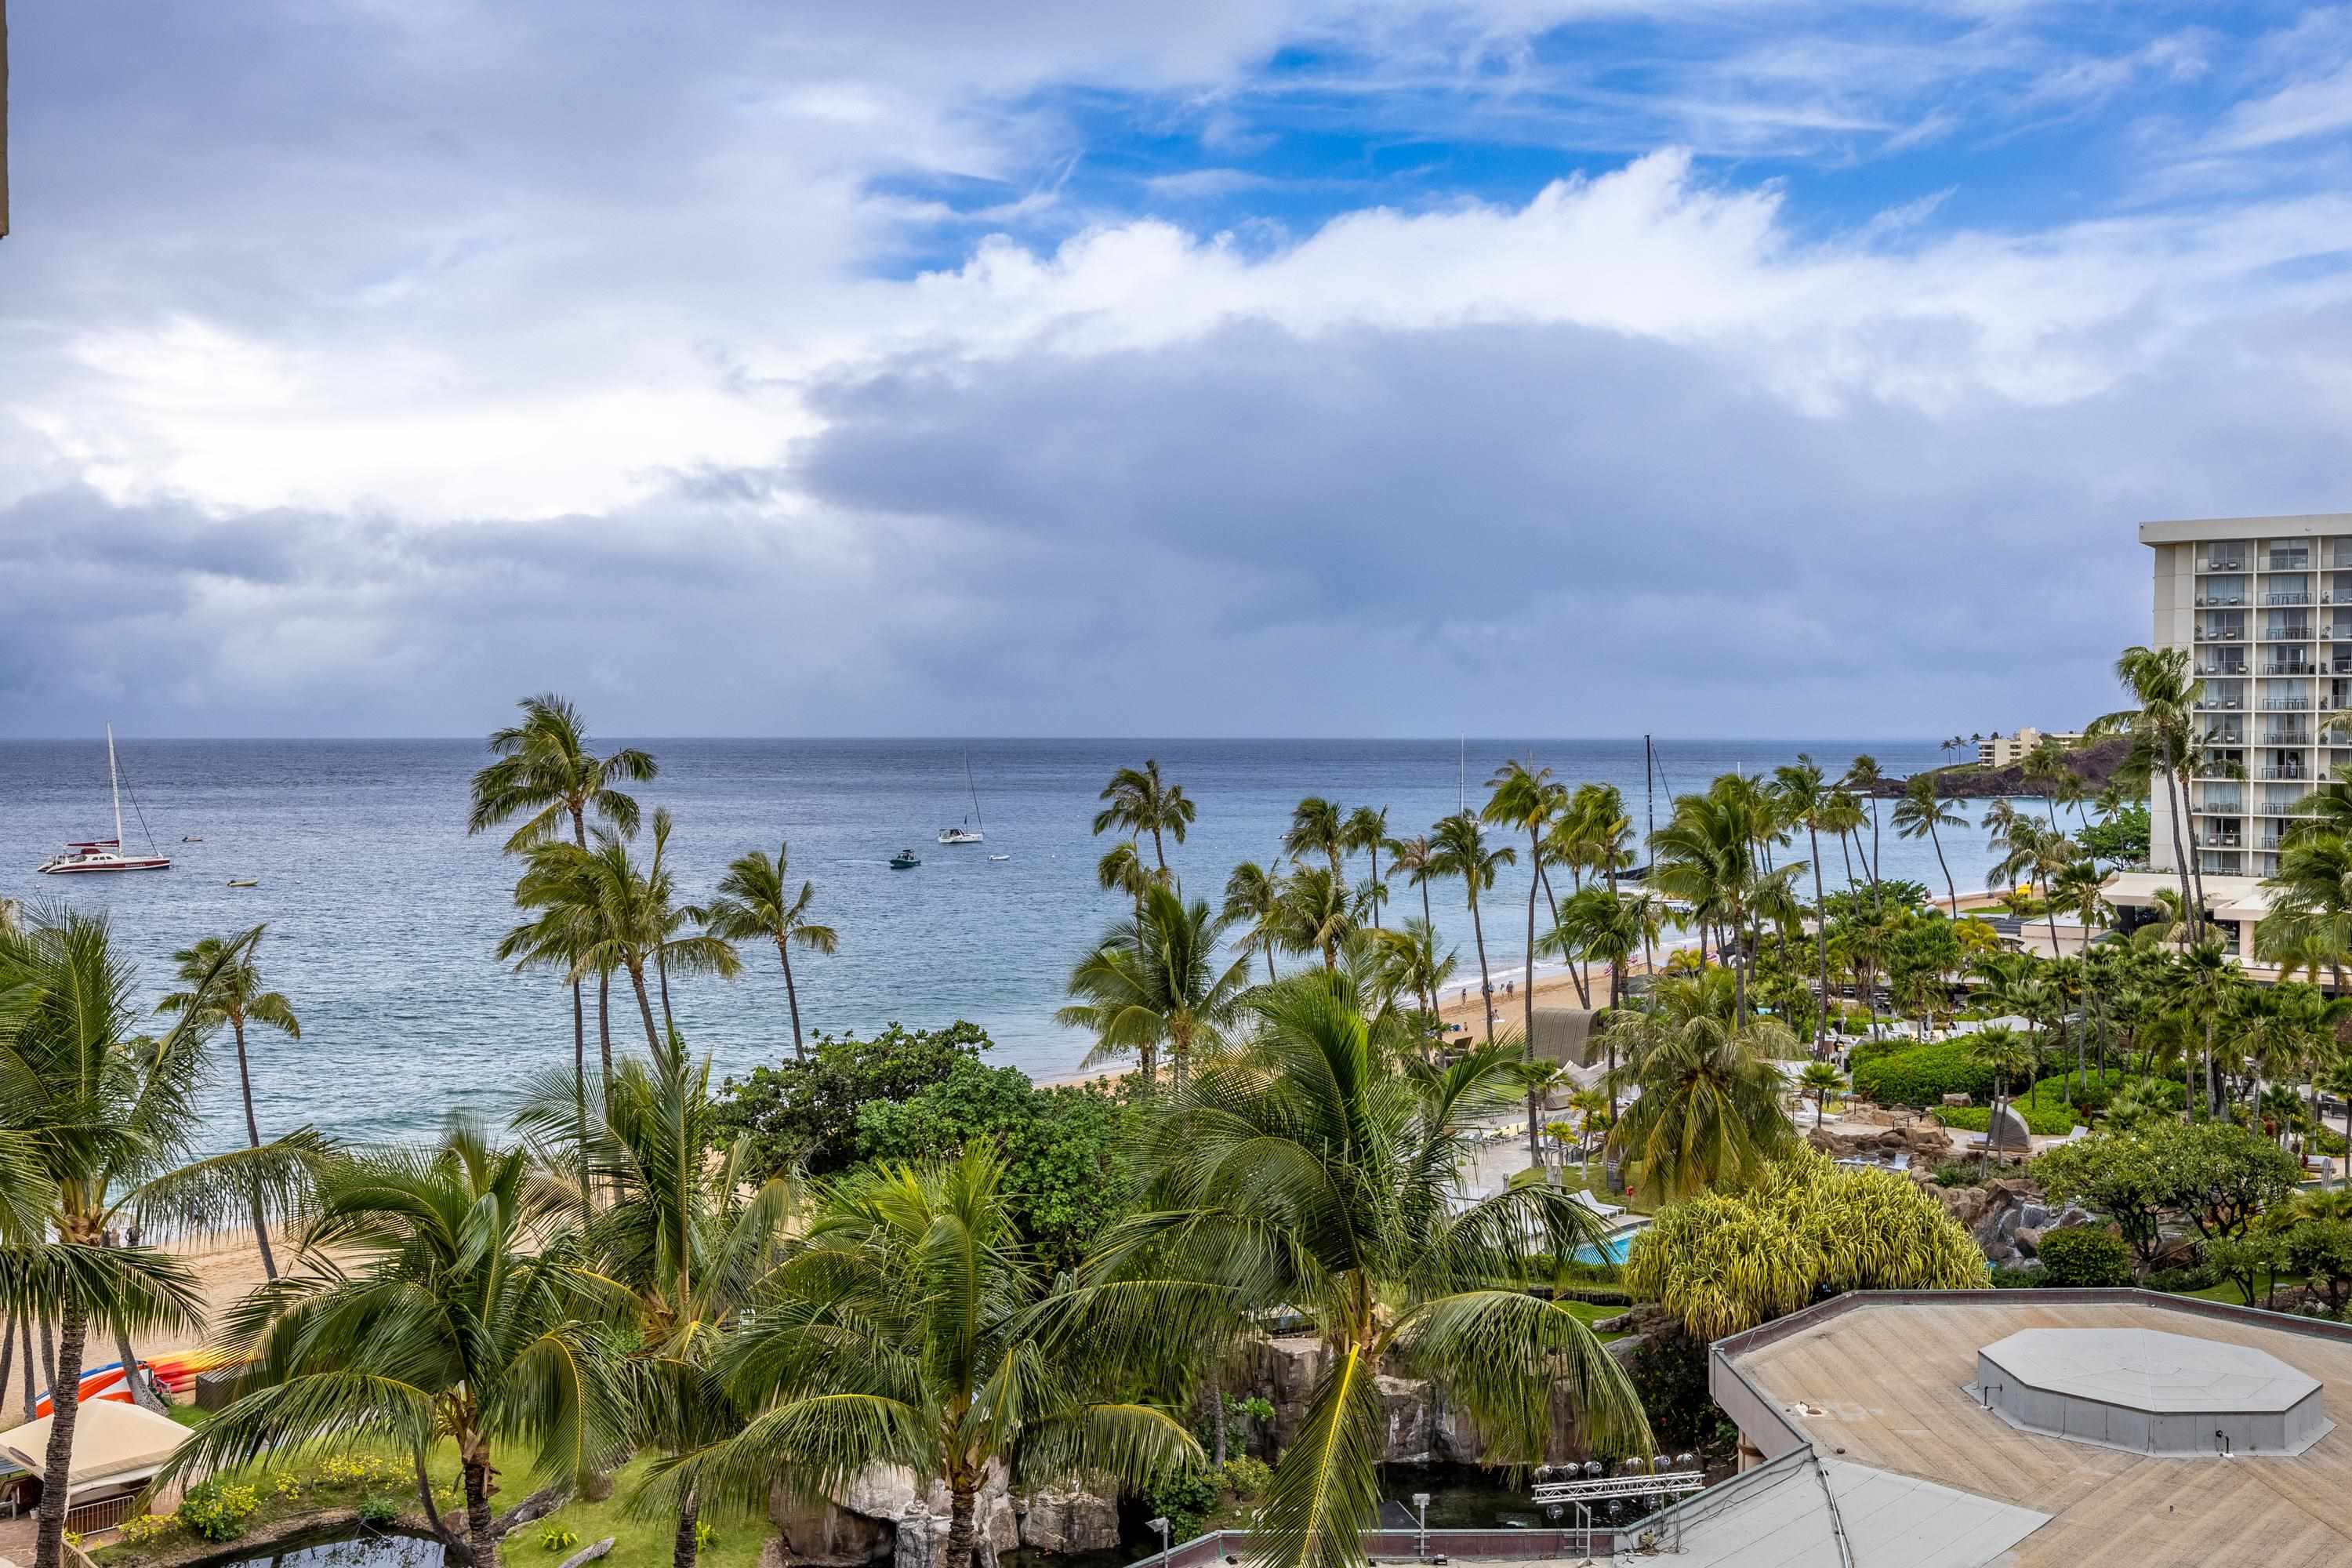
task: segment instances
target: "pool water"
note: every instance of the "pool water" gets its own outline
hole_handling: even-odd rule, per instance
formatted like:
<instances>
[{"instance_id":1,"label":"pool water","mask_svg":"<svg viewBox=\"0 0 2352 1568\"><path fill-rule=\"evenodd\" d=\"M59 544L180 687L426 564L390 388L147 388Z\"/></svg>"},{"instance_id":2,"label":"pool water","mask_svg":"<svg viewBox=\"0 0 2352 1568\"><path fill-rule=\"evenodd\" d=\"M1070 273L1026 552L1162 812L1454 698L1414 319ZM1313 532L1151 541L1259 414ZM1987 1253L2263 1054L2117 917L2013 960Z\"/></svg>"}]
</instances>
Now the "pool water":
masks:
<instances>
[{"instance_id":1,"label":"pool water","mask_svg":"<svg viewBox=\"0 0 2352 1568\"><path fill-rule=\"evenodd\" d=\"M1575 1260L1580 1263L1622 1266L1626 1261L1633 1237L1645 1228L1648 1223L1644 1220L1613 1231L1599 1243L1580 1247L1573 1255Z\"/></svg>"},{"instance_id":2,"label":"pool water","mask_svg":"<svg viewBox=\"0 0 2352 1568\"><path fill-rule=\"evenodd\" d=\"M362 1529L360 1533L290 1540L238 1555L208 1559L206 1568L442 1568L446 1555L440 1542L428 1539Z\"/></svg>"}]
</instances>

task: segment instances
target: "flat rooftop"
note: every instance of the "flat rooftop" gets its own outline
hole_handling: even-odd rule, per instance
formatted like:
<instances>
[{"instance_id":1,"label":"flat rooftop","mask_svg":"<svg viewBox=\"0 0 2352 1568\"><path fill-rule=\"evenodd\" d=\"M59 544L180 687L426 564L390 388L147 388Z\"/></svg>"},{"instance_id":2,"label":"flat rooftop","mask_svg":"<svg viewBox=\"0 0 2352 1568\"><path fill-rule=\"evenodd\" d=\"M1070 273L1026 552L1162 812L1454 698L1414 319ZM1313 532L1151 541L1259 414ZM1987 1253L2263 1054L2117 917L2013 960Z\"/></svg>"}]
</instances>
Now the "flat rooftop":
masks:
<instances>
[{"instance_id":1,"label":"flat rooftop","mask_svg":"<svg viewBox=\"0 0 2352 1568\"><path fill-rule=\"evenodd\" d=\"M2028 1330L2091 1330L2186 1335L2216 1346L2215 1363L2246 1366L2227 1346L2262 1353L2352 1400L2352 1339L2263 1325L2253 1313L2232 1318L2163 1305L2137 1291L2103 1300L2053 1300L2061 1292L1951 1292L1882 1302L1853 1297L1726 1343L1725 1357L1827 1461L1870 1467L2047 1517L1998 1559L2017 1568L2166 1568L2251 1563L2265 1568L2341 1568L2352 1559L2352 1431L2340 1425L2300 1455L2230 1458L2148 1457L2019 1430L1962 1392L1976 1378L1978 1351Z\"/></svg>"}]
</instances>

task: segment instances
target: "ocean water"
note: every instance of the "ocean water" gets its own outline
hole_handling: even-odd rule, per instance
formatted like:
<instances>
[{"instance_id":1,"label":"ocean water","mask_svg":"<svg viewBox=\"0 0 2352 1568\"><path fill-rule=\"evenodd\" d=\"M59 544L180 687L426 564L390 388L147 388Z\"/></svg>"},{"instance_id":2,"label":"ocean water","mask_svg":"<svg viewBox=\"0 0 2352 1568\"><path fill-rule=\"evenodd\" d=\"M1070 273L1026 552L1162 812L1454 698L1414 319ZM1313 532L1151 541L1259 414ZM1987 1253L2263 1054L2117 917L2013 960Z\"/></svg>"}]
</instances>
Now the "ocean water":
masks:
<instances>
[{"instance_id":1,"label":"ocean water","mask_svg":"<svg viewBox=\"0 0 2352 1568\"><path fill-rule=\"evenodd\" d=\"M515 917L501 834L465 834L468 779L486 758L480 741L156 741L123 737L127 837L136 849L148 836L176 862L168 872L53 879L33 869L66 841L111 833L102 741L0 743L0 895L108 910L149 1000L172 988L171 952L200 937L268 922L257 959L268 984L288 994L303 1026L299 1042L262 1030L248 1037L264 1131L310 1123L352 1139L419 1135L456 1109L502 1117L524 1075L571 1058L569 1001L556 975L510 973L491 952ZM816 915L839 931L839 954L794 956L805 1025L837 1031L973 1020L991 1033L997 1057L1044 1079L1075 1072L1090 1042L1053 1022L1070 966L1123 906L1095 886L1097 794L1115 768L1150 757L1198 803L1198 826L1169 855L1189 893L1216 901L1234 861L1273 859L1294 802L1307 794L1389 807L1391 832L1406 836L1456 808L1458 771L1475 805L1486 777L1508 756L1531 756L1566 782L1615 782L1644 826L1643 744L1634 741L1413 742L647 740L663 770L638 795L677 818L670 849L685 902L706 897L731 857L790 841L792 875L814 881ZM773 950L750 946L740 979L672 982L679 1027L723 1074L790 1055L790 1026ZM1658 742L1657 811L1720 772L1768 770L1804 751L1832 772L1864 750L1898 774L1948 761L1934 741ZM1524 953L1526 868L1517 868L1482 900L1488 958L1499 980ZM1475 984L1473 931L1458 882L1431 888L1436 922ZM1885 833L1883 871L1943 886L1930 848ZM1981 887L1988 860L1980 830L1946 835L1954 876L1964 890ZM987 831L984 846L941 847L933 834L967 816L967 749ZM213 1096L217 1142L242 1137L226 1071ZM616 1047L643 1038L623 986L614 988ZM919 869L893 872L886 861L903 846L922 855ZM1418 910L1418 897L1400 885L1390 909ZM1843 880L1840 857L1825 854L1831 886Z\"/></svg>"}]
</instances>

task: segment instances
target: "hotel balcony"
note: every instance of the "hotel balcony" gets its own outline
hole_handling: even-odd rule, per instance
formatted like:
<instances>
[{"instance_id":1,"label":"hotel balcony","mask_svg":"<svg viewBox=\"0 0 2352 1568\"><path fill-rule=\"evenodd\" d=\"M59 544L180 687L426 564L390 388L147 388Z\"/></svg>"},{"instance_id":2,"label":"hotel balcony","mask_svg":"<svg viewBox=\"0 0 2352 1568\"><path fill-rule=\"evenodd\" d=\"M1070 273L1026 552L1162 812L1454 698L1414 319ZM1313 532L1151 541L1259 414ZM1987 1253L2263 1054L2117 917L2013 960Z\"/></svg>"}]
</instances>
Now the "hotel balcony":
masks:
<instances>
[{"instance_id":1,"label":"hotel balcony","mask_svg":"<svg viewBox=\"0 0 2352 1568\"><path fill-rule=\"evenodd\" d=\"M2294 622L2290 623L2268 623L2262 627L2261 636L2263 640L2275 642L2309 642L2315 640L2314 628L2310 623Z\"/></svg>"},{"instance_id":2,"label":"hotel balcony","mask_svg":"<svg viewBox=\"0 0 2352 1568\"><path fill-rule=\"evenodd\" d=\"M2308 552L2273 552L2264 561L2261 569L2267 572L2305 572L2311 569L2312 558Z\"/></svg>"},{"instance_id":3,"label":"hotel balcony","mask_svg":"<svg viewBox=\"0 0 2352 1568\"><path fill-rule=\"evenodd\" d=\"M2314 700L2308 697L2295 696L2268 696L2259 700L2256 705L2259 710L2264 711L2308 711L2313 709Z\"/></svg>"},{"instance_id":4,"label":"hotel balcony","mask_svg":"<svg viewBox=\"0 0 2352 1568\"><path fill-rule=\"evenodd\" d=\"M2247 640L2242 627L2216 627L2200 626L2194 630L2195 640L2200 642L2234 642Z\"/></svg>"},{"instance_id":5,"label":"hotel balcony","mask_svg":"<svg viewBox=\"0 0 2352 1568\"><path fill-rule=\"evenodd\" d=\"M2264 605L2299 606L2312 605L2315 599L2309 590L2298 590L2270 591L2263 594L2262 601Z\"/></svg>"},{"instance_id":6,"label":"hotel balcony","mask_svg":"<svg viewBox=\"0 0 2352 1568\"><path fill-rule=\"evenodd\" d=\"M2229 677L2244 679L2250 672L2250 667L2242 660L2230 663L2213 662L2201 662L2195 667L2194 673L2200 678ZM2338 662L2352 669L2352 658Z\"/></svg>"},{"instance_id":7,"label":"hotel balcony","mask_svg":"<svg viewBox=\"0 0 2352 1568\"><path fill-rule=\"evenodd\" d=\"M2261 743L2265 746L2286 748L2305 748L2313 744L2311 732L2297 731L2264 731Z\"/></svg>"},{"instance_id":8,"label":"hotel balcony","mask_svg":"<svg viewBox=\"0 0 2352 1568\"><path fill-rule=\"evenodd\" d=\"M2239 572L2244 569L2245 557L2242 551L2226 554L2210 556L2199 561L2196 569L2199 573L2221 573Z\"/></svg>"},{"instance_id":9,"label":"hotel balcony","mask_svg":"<svg viewBox=\"0 0 2352 1568\"><path fill-rule=\"evenodd\" d=\"M2261 668L2260 673L2266 677L2298 676L2308 676L2317 673L2317 667L2312 661L2305 659L2285 659L2265 663Z\"/></svg>"},{"instance_id":10,"label":"hotel balcony","mask_svg":"<svg viewBox=\"0 0 2352 1568\"><path fill-rule=\"evenodd\" d=\"M2265 780L2302 780L2311 776L2309 770L2298 764L2267 764L2255 771L2256 776Z\"/></svg>"},{"instance_id":11,"label":"hotel balcony","mask_svg":"<svg viewBox=\"0 0 2352 1568\"><path fill-rule=\"evenodd\" d=\"M2201 595L2193 600L2196 608L2241 608L2248 606L2247 597L2242 593L2222 595Z\"/></svg>"}]
</instances>

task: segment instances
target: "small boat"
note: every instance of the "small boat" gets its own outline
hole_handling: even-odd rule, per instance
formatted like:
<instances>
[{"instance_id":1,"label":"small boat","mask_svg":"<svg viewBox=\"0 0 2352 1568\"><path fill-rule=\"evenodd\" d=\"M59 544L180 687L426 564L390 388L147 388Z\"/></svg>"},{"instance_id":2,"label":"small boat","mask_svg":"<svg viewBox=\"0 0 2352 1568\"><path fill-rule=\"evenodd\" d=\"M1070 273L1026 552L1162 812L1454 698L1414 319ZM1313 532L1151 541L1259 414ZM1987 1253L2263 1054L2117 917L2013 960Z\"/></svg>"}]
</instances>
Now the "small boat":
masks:
<instances>
[{"instance_id":1,"label":"small boat","mask_svg":"<svg viewBox=\"0 0 2352 1568\"><path fill-rule=\"evenodd\" d=\"M257 878L247 879L230 879L226 885L230 888L253 888L260 885Z\"/></svg>"},{"instance_id":2,"label":"small boat","mask_svg":"<svg viewBox=\"0 0 2352 1568\"><path fill-rule=\"evenodd\" d=\"M961 826L944 827L937 834L937 842L942 845L962 845L984 842L984 822L982 818L967 747L964 761L973 812Z\"/></svg>"},{"instance_id":3,"label":"small boat","mask_svg":"<svg viewBox=\"0 0 2352 1568\"><path fill-rule=\"evenodd\" d=\"M1008 854L991 854L988 858L992 862L999 862L1009 861L1011 858Z\"/></svg>"},{"instance_id":4,"label":"small boat","mask_svg":"<svg viewBox=\"0 0 2352 1568\"><path fill-rule=\"evenodd\" d=\"M889 860L888 864L892 869L904 869L914 868L921 864L920 858L912 848L902 850Z\"/></svg>"},{"instance_id":5,"label":"small boat","mask_svg":"<svg viewBox=\"0 0 2352 1568\"><path fill-rule=\"evenodd\" d=\"M37 868L40 874L69 874L167 869L172 860L155 852L152 841L148 856L127 855L122 848L121 786L110 723L106 728L110 774L117 834L112 839L69 842L63 851Z\"/></svg>"},{"instance_id":6,"label":"small boat","mask_svg":"<svg viewBox=\"0 0 2352 1568\"><path fill-rule=\"evenodd\" d=\"M181 842L187 843L199 843L203 841L199 836L183 836Z\"/></svg>"}]
</instances>

